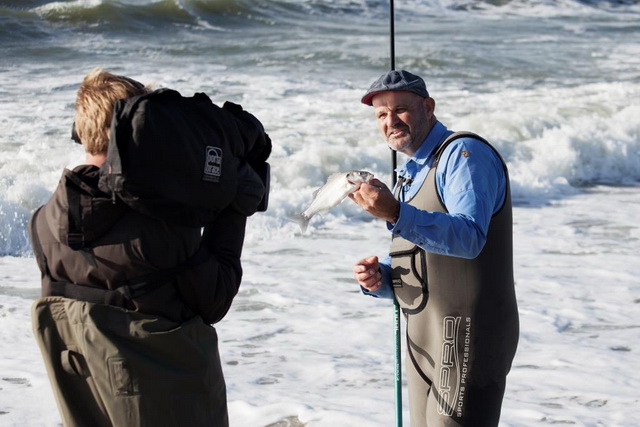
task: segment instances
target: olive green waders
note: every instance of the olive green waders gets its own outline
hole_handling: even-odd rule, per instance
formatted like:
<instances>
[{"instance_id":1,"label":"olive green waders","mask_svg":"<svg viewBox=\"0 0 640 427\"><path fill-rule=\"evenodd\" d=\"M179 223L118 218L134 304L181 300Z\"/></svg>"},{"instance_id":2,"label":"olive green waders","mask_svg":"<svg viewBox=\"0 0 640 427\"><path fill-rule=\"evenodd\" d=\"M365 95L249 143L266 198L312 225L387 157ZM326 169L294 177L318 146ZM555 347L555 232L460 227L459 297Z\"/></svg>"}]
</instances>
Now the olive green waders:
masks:
<instances>
[{"instance_id":1,"label":"olive green waders","mask_svg":"<svg viewBox=\"0 0 640 427\"><path fill-rule=\"evenodd\" d=\"M124 427L147 426L205 426L228 427L225 384L220 363L215 328L206 325L198 316L184 323L176 323L157 316L133 312L122 308L58 297L47 297L36 300L31 309L35 335L42 353L64 426L113 426Z\"/></svg>"}]
</instances>

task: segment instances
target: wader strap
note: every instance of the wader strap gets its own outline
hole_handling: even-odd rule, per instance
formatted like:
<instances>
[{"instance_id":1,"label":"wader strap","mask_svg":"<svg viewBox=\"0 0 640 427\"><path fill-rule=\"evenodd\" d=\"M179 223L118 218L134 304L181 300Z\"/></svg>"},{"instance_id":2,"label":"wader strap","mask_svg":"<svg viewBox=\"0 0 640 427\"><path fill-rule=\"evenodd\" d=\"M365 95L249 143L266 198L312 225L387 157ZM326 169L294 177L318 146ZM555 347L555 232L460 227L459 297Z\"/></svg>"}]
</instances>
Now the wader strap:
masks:
<instances>
[{"instance_id":1,"label":"wader strap","mask_svg":"<svg viewBox=\"0 0 640 427\"><path fill-rule=\"evenodd\" d=\"M437 167L444 149L452 142L460 138L469 138L478 140L485 143L496 155L501 161L507 184L507 193L509 193L510 189L508 168L506 163L498 151L484 138L474 133L466 131L460 131L452 134L436 148L434 155L435 159L431 167L432 169ZM505 201L498 211L493 214L493 216L497 215L505 206L507 198L505 196ZM438 198L442 206L446 206L437 191Z\"/></svg>"},{"instance_id":2,"label":"wader strap","mask_svg":"<svg viewBox=\"0 0 640 427\"><path fill-rule=\"evenodd\" d=\"M434 156L435 158L431 168L436 168L440 160L442 154L445 148L451 143L456 140L460 138L469 138L478 140L484 143L490 147L502 162L503 168L508 177L508 173L506 163L498 151L484 138L474 133L465 131L456 132L448 137L444 142L437 147Z\"/></svg>"},{"instance_id":3,"label":"wader strap","mask_svg":"<svg viewBox=\"0 0 640 427\"><path fill-rule=\"evenodd\" d=\"M394 194L394 197L399 201L404 201L404 197L403 196L401 200L401 194L404 190L405 185L411 184L414 180L401 176L396 177L397 181L397 182Z\"/></svg>"},{"instance_id":4,"label":"wader strap","mask_svg":"<svg viewBox=\"0 0 640 427\"><path fill-rule=\"evenodd\" d=\"M474 133L466 131L460 131L452 134L441 143L436 149L434 153L434 161L430 168L436 168L440 160L442 154L444 150L449 144L458 139L463 138L468 138L475 139L481 141L490 146L489 142L484 138Z\"/></svg>"},{"instance_id":5,"label":"wader strap","mask_svg":"<svg viewBox=\"0 0 640 427\"><path fill-rule=\"evenodd\" d=\"M88 186L73 173L66 173L66 179L78 188L73 188L71 185L67 186L66 191L68 206L68 222L69 226L67 238L67 243L70 248L77 251L83 248L85 243L83 224L83 208L81 190L90 194L91 188Z\"/></svg>"},{"instance_id":6,"label":"wader strap","mask_svg":"<svg viewBox=\"0 0 640 427\"><path fill-rule=\"evenodd\" d=\"M201 248L182 264L176 267L159 271L124 281L116 289L108 289L61 281L51 281L48 295L60 296L92 303L112 305L130 309L134 308L133 300L149 293L167 284L169 280L186 270L197 266L208 260L212 255L208 250Z\"/></svg>"},{"instance_id":7,"label":"wader strap","mask_svg":"<svg viewBox=\"0 0 640 427\"><path fill-rule=\"evenodd\" d=\"M66 282L52 281L49 285L48 294L51 296L58 296L98 304L105 304L130 309L134 308L133 304L125 299L124 295L114 290L111 290Z\"/></svg>"},{"instance_id":8,"label":"wader strap","mask_svg":"<svg viewBox=\"0 0 640 427\"><path fill-rule=\"evenodd\" d=\"M82 209L79 192L67 189L67 198L69 206L68 211L68 218L69 228L67 238L67 243L70 248L77 251L84 246L84 234L82 228Z\"/></svg>"}]
</instances>

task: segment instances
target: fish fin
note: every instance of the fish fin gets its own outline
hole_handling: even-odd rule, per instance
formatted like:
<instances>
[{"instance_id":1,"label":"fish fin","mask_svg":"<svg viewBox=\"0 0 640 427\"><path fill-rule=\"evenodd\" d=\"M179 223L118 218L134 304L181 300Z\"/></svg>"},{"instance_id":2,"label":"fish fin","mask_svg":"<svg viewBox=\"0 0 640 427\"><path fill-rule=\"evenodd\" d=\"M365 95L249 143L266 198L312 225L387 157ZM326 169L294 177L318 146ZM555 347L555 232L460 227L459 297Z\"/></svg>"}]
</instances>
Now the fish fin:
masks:
<instances>
[{"instance_id":1,"label":"fish fin","mask_svg":"<svg viewBox=\"0 0 640 427\"><path fill-rule=\"evenodd\" d=\"M308 227L308 225L310 221L310 217L308 217L301 213L302 214L292 215L286 218L298 224L300 228L302 233L305 233Z\"/></svg>"}]
</instances>

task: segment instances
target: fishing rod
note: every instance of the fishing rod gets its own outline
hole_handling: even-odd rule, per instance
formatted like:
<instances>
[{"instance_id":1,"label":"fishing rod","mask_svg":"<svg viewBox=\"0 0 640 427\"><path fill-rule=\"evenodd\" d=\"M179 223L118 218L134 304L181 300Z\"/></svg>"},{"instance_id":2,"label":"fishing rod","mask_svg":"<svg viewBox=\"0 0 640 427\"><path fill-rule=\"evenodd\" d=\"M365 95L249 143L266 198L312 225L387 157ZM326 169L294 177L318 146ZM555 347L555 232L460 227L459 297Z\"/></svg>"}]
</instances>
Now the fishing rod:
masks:
<instances>
[{"instance_id":1,"label":"fishing rod","mask_svg":"<svg viewBox=\"0 0 640 427\"><path fill-rule=\"evenodd\" d=\"M394 296L393 301L394 344L394 348L395 402L395 427L402 427L402 397L401 352L401 331L400 308L397 300ZM390 67L391 71L395 70L395 27L394 0L389 0L389 15L390 49ZM392 186L395 187L397 183L396 169L397 167L397 154L395 150L391 149L392 177Z\"/></svg>"},{"instance_id":2,"label":"fishing rod","mask_svg":"<svg viewBox=\"0 0 640 427\"><path fill-rule=\"evenodd\" d=\"M395 22L394 11L394 0L390 0L389 6L390 8L389 14L390 20L389 24L390 38L390 69L391 71L395 70L395 27L394 20ZM395 150L391 149L392 163L392 183L394 187L398 179L397 178L395 172L397 165L397 154Z\"/></svg>"}]
</instances>

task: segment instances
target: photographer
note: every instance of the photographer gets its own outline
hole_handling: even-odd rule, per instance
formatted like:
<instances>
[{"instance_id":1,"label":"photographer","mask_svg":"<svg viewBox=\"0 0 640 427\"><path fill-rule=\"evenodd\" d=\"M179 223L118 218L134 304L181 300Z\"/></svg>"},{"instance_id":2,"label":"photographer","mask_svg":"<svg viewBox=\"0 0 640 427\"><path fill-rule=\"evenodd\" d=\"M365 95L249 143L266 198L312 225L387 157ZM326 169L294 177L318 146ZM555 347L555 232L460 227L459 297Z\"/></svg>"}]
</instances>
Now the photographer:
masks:
<instances>
[{"instance_id":1,"label":"photographer","mask_svg":"<svg viewBox=\"0 0 640 427\"><path fill-rule=\"evenodd\" d=\"M86 152L86 164L65 171L51 199L34 213L29 225L35 255L42 274L42 297L35 302L32 310L34 329L54 391L64 426L228 426L226 389L219 356L216 330L211 325L225 316L240 285L242 273L240 260L247 213L230 205L222 207L205 227L168 221L141 213L113 195L103 191L99 185L104 169L113 125L114 109L118 101L148 94L149 90L137 81L96 69L86 76L77 93L74 139L81 142Z\"/></svg>"}]
</instances>

